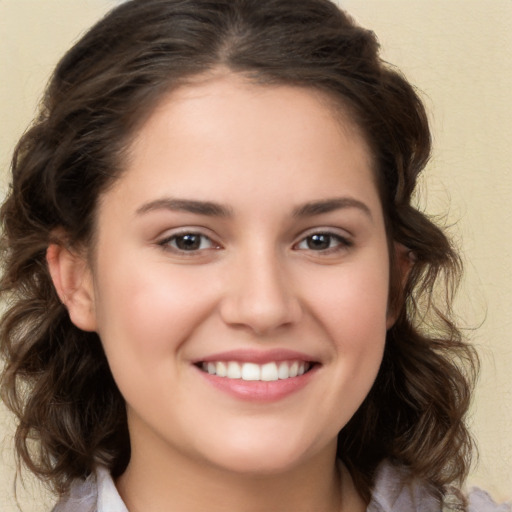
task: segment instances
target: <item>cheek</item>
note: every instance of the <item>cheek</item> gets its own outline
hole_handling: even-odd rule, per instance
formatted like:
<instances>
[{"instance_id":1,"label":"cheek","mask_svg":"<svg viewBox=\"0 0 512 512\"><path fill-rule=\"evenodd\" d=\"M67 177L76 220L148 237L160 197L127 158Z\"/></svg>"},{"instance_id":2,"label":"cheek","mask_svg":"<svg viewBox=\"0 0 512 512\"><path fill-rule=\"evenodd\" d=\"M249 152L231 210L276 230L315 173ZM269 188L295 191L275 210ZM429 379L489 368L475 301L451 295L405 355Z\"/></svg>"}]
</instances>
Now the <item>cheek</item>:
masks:
<instances>
[{"instance_id":1,"label":"cheek","mask_svg":"<svg viewBox=\"0 0 512 512\"><path fill-rule=\"evenodd\" d=\"M101 287L96 298L99 333L106 350L112 352L111 357L128 357L131 353L138 362L152 361L170 351L176 351L211 309L213 301L212 297L204 288L201 276L191 279L190 273L183 269L174 270L164 264L158 265L144 265L138 264L119 266L98 277Z\"/></svg>"},{"instance_id":2,"label":"cheek","mask_svg":"<svg viewBox=\"0 0 512 512\"><path fill-rule=\"evenodd\" d=\"M350 386L350 395L356 405L361 402L373 383L381 363L387 332L388 271L385 262L374 262L374 265L349 265L326 281L322 289L318 289L310 304L315 308L315 317L320 321L334 347L336 374L342 383L339 388L345 393Z\"/></svg>"},{"instance_id":3,"label":"cheek","mask_svg":"<svg viewBox=\"0 0 512 512\"><path fill-rule=\"evenodd\" d=\"M174 363L182 356L186 343L204 317L208 316L214 301L211 295L202 290L201 284L204 280L195 280L185 271L171 272L165 264L158 272L136 270L138 265L131 267L124 264L103 275L98 296L99 334L115 381L128 404L145 404L162 408L161 400L171 400L183 367Z\"/></svg>"},{"instance_id":4,"label":"cheek","mask_svg":"<svg viewBox=\"0 0 512 512\"><path fill-rule=\"evenodd\" d=\"M370 344L385 336L387 316L389 288L389 271L385 262L371 261L367 264L358 261L339 269L333 269L332 274L326 276L321 287L317 287L311 295L311 303L315 309L316 316L322 318L325 326L329 329L333 338L340 342L340 347L354 348L358 345Z\"/></svg>"}]
</instances>

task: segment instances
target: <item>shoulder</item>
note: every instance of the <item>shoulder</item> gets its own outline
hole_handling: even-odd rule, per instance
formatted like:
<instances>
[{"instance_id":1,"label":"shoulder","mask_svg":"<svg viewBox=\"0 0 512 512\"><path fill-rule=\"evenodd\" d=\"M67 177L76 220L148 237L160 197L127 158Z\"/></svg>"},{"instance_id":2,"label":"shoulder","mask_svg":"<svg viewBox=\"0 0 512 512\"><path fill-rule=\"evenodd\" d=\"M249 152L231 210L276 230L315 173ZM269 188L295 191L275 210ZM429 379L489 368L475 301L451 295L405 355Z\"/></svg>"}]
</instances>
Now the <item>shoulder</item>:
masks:
<instances>
[{"instance_id":1,"label":"shoulder","mask_svg":"<svg viewBox=\"0 0 512 512\"><path fill-rule=\"evenodd\" d=\"M52 511L53 512L96 512L97 508L98 485L97 474L92 474L85 480L75 480L72 484L68 494L62 497L58 502Z\"/></svg>"},{"instance_id":2,"label":"shoulder","mask_svg":"<svg viewBox=\"0 0 512 512\"><path fill-rule=\"evenodd\" d=\"M477 488L473 488L468 495L468 512L512 512L512 502L509 502L498 504L493 500L487 492Z\"/></svg>"},{"instance_id":3,"label":"shoulder","mask_svg":"<svg viewBox=\"0 0 512 512\"><path fill-rule=\"evenodd\" d=\"M439 512L441 504L439 499L432 488L419 480L411 478L407 470L403 467L397 466L385 461L377 469L371 501L366 512Z\"/></svg>"},{"instance_id":4,"label":"shoulder","mask_svg":"<svg viewBox=\"0 0 512 512\"><path fill-rule=\"evenodd\" d=\"M100 467L85 480L76 480L72 485L69 494L61 499L54 508L52 512L128 512L128 511L117 491L111 476L107 469L103 467Z\"/></svg>"},{"instance_id":5,"label":"shoulder","mask_svg":"<svg viewBox=\"0 0 512 512\"><path fill-rule=\"evenodd\" d=\"M377 470L371 501L366 512L508 512L512 512L512 505L505 503L500 505L494 502L488 494L479 489L472 489L466 496L455 488L447 488L443 497L432 487L423 481L412 477L406 469L392 464L386 461L381 464Z\"/></svg>"}]
</instances>

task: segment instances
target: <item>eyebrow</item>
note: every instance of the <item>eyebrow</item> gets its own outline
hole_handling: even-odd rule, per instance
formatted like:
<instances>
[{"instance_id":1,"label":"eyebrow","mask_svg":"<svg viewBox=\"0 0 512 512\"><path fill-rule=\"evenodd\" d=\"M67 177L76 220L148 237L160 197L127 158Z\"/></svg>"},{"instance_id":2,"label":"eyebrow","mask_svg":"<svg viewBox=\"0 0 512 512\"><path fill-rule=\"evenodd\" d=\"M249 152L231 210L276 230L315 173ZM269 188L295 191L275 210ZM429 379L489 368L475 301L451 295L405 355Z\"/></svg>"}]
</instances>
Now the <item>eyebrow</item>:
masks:
<instances>
[{"instance_id":1,"label":"eyebrow","mask_svg":"<svg viewBox=\"0 0 512 512\"><path fill-rule=\"evenodd\" d=\"M298 217L303 217L314 216L332 212L340 209L355 208L361 211L371 218L372 218L372 214L370 208L364 203L356 199L349 197L339 197L337 198L333 198L322 200L309 202L296 208L293 213L293 216Z\"/></svg>"},{"instance_id":2,"label":"eyebrow","mask_svg":"<svg viewBox=\"0 0 512 512\"><path fill-rule=\"evenodd\" d=\"M231 217L233 213L230 207L215 202L172 198L161 198L145 204L138 208L136 213L142 215L153 211L162 210L181 211L213 217ZM340 197L308 202L299 206L293 210L293 217L306 217L319 215L332 212L340 209L355 208L363 212L372 219L371 210L366 204L356 199L348 197Z\"/></svg>"},{"instance_id":3,"label":"eyebrow","mask_svg":"<svg viewBox=\"0 0 512 512\"><path fill-rule=\"evenodd\" d=\"M143 214L158 210L162 210L183 211L195 214L217 217L227 217L232 216L232 210L228 207L214 202L171 198L162 198L150 202L143 205L137 209L137 214Z\"/></svg>"}]
</instances>

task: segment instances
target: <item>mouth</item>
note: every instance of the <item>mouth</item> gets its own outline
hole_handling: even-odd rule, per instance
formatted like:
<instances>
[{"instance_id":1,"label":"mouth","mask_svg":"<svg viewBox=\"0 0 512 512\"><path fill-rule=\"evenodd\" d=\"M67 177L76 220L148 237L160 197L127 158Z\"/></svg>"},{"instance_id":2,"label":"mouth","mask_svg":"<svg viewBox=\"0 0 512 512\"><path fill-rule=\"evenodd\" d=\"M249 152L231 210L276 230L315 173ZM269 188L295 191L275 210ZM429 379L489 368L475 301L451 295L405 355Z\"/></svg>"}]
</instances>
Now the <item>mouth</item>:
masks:
<instances>
[{"instance_id":1,"label":"mouth","mask_svg":"<svg viewBox=\"0 0 512 512\"><path fill-rule=\"evenodd\" d=\"M255 362L225 361L202 361L195 364L201 371L210 375L228 379L248 381L273 382L274 381L291 379L302 376L312 370L316 363L311 361L297 360L272 361L261 364Z\"/></svg>"},{"instance_id":2,"label":"mouth","mask_svg":"<svg viewBox=\"0 0 512 512\"><path fill-rule=\"evenodd\" d=\"M269 403L283 399L300 391L308 386L323 365L310 354L284 349L276 349L263 351L242 349L213 354L191 362L198 372L208 384L238 400L242 400L246 402Z\"/></svg>"}]
</instances>

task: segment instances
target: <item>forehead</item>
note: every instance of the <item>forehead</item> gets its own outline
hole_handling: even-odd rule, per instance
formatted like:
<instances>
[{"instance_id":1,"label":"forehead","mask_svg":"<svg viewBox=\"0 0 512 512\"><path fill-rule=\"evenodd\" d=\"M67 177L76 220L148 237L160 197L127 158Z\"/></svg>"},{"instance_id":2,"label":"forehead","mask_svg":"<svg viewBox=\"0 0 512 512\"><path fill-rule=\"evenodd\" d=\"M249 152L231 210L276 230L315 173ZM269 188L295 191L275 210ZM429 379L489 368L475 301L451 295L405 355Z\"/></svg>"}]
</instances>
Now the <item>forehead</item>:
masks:
<instances>
[{"instance_id":1,"label":"forehead","mask_svg":"<svg viewBox=\"0 0 512 512\"><path fill-rule=\"evenodd\" d=\"M333 188L356 189L362 185L375 191L371 152L357 125L343 107L325 93L315 89L282 85L271 86L252 83L237 75L228 75L206 77L172 91L165 96L136 131L129 147L123 173L116 187L128 188L139 196L147 195L149 201L160 192L195 199L231 202L239 195L282 197L284 191L291 200L300 203L333 196Z\"/></svg>"}]
</instances>

